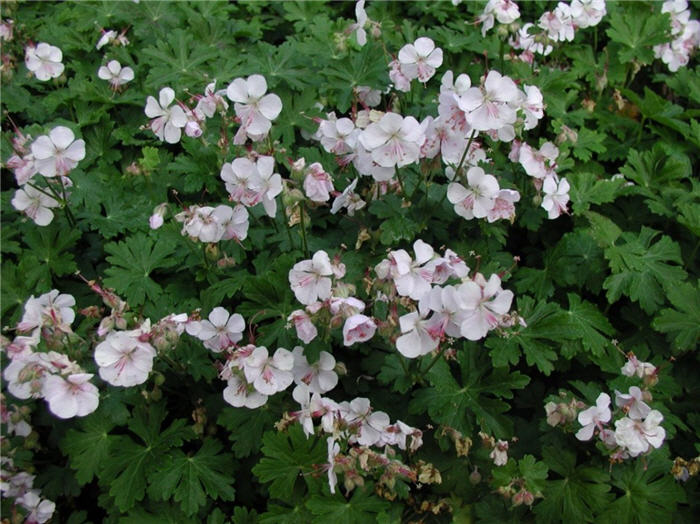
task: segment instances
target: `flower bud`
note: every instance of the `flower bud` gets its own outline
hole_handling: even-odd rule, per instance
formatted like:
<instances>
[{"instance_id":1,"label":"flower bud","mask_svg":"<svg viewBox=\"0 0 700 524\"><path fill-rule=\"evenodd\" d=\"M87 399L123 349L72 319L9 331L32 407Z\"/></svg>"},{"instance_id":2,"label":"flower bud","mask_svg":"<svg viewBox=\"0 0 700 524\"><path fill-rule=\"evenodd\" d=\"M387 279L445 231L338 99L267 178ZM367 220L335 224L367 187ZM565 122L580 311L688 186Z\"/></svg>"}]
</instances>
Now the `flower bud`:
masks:
<instances>
[{"instance_id":1,"label":"flower bud","mask_svg":"<svg viewBox=\"0 0 700 524\"><path fill-rule=\"evenodd\" d=\"M482 478L481 474L479 473L478 468L475 467L474 469L469 476L469 480L472 485L476 485L480 483Z\"/></svg>"}]
</instances>

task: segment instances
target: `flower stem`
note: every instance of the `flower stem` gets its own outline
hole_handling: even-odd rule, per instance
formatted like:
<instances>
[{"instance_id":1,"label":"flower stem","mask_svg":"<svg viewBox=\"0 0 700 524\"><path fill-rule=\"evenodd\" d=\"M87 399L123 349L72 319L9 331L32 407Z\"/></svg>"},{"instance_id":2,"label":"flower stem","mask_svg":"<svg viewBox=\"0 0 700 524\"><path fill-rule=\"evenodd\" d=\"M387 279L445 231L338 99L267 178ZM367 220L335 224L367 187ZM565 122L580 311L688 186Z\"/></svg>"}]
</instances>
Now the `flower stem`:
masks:
<instances>
[{"instance_id":1,"label":"flower stem","mask_svg":"<svg viewBox=\"0 0 700 524\"><path fill-rule=\"evenodd\" d=\"M428 372L438 361L442 356L442 348L438 350L438 351L434 358L431 361L426 369L421 372L421 379L422 379L426 376Z\"/></svg>"},{"instance_id":2,"label":"flower stem","mask_svg":"<svg viewBox=\"0 0 700 524\"><path fill-rule=\"evenodd\" d=\"M398 166L396 164L395 169L395 171L399 184L402 194L406 195L405 194L405 190L402 179L401 178Z\"/></svg>"},{"instance_id":3,"label":"flower stem","mask_svg":"<svg viewBox=\"0 0 700 524\"><path fill-rule=\"evenodd\" d=\"M471 144L477 133L476 130L472 130L467 144L464 152L462 156L455 172L455 176L459 176L462 166L465 160L470 148Z\"/></svg>"}]
</instances>

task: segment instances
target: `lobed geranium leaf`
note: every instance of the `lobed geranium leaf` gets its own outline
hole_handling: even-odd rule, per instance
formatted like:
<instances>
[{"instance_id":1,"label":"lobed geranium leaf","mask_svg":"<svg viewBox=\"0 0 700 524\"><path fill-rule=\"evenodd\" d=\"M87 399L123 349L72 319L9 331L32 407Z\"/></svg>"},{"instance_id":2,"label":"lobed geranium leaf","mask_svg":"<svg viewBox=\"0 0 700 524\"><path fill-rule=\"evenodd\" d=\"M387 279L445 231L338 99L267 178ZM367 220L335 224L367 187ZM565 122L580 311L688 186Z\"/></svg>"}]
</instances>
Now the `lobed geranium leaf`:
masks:
<instances>
[{"instance_id":1,"label":"lobed geranium leaf","mask_svg":"<svg viewBox=\"0 0 700 524\"><path fill-rule=\"evenodd\" d=\"M342 524L362 524L376 520L377 514L388 509L389 504L386 500L382 500L371 492L371 485L354 490L352 497L347 500L339 494L331 498L317 495L312 496L306 503L307 508L321 521Z\"/></svg>"}]
</instances>

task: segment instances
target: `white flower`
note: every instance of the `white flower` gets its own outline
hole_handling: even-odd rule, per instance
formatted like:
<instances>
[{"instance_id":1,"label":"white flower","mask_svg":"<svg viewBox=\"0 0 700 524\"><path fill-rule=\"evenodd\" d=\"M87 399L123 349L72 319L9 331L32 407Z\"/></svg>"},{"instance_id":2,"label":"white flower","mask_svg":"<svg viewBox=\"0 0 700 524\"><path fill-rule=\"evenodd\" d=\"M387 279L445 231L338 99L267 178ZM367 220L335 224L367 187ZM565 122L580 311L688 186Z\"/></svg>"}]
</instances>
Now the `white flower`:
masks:
<instances>
[{"instance_id":1,"label":"white flower","mask_svg":"<svg viewBox=\"0 0 700 524\"><path fill-rule=\"evenodd\" d=\"M338 382L338 377L335 371L336 361L334 357L329 353L325 351L320 352L318 361L312 365L309 365L301 346L296 346L292 353L294 360L293 372L295 384L304 384L311 393L323 394L334 389Z\"/></svg>"},{"instance_id":2,"label":"white flower","mask_svg":"<svg viewBox=\"0 0 700 524\"><path fill-rule=\"evenodd\" d=\"M36 298L32 295L25 304L24 314L17 328L20 331L26 332L42 326L53 326L65 332L70 332L70 326L75 318L75 313L72 308L75 306L75 300L73 296L68 294L59 294L58 290L55 289Z\"/></svg>"},{"instance_id":3,"label":"white flower","mask_svg":"<svg viewBox=\"0 0 700 524\"><path fill-rule=\"evenodd\" d=\"M281 99L276 94L267 94L267 84L265 79L262 75L254 74L245 79L237 78L230 83L226 91L227 97L234 102L234 107L236 114L241 120L241 126L234 138L234 144L240 145L244 143L247 137L254 141L260 141L267 135L271 127L271 122L280 114L282 107Z\"/></svg>"},{"instance_id":4,"label":"white flower","mask_svg":"<svg viewBox=\"0 0 700 524\"><path fill-rule=\"evenodd\" d=\"M26 516L25 523L32 524L43 524L52 518L55 508L55 503L47 499L41 499L38 494L38 490L31 490L16 499L16 502L19 504L30 513Z\"/></svg>"},{"instance_id":5,"label":"white flower","mask_svg":"<svg viewBox=\"0 0 700 524\"><path fill-rule=\"evenodd\" d=\"M228 104L221 94L226 94L226 90L215 91L216 81L215 81L208 84L205 89L204 94L198 101L194 111L195 115L201 120L213 117L218 107L221 107L224 111L228 109Z\"/></svg>"},{"instance_id":6,"label":"white flower","mask_svg":"<svg viewBox=\"0 0 700 524\"><path fill-rule=\"evenodd\" d=\"M615 422L615 440L618 445L626 449L631 456L635 457L648 451L650 446L658 448L662 445L666 435L665 429L659 425L663 420L663 416L658 410L651 410L648 414L643 422L639 420L635 420L625 417Z\"/></svg>"},{"instance_id":7,"label":"white flower","mask_svg":"<svg viewBox=\"0 0 700 524\"><path fill-rule=\"evenodd\" d=\"M461 325L461 335L472 341L478 340L486 336L488 332L498 326L503 315L509 311L514 296L512 291L501 289L501 279L496 274L492 274L487 282L481 273L477 273L473 280L467 281L458 287L458 295L465 313Z\"/></svg>"},{"instance_id":8,"label":"white flower","mask_svg":"<svg viewBox=\"0 0 700 524\"><path fill-rule=\"evenodd\" d=\"M357 144L357 140L360 130L355 127L355 123L350 118L343 118L337 119L334 118L321 121L319 126L318 133L322 145L326 151L337 155L341 155L353 152Z\"/></svg>"},{"instance_id":9,"label":"white flower","mask_svg":"<svg viewBox=\"0 0 700 524\"><path fill-rule=\"evenodd\" d=\"M410 79L417 78L420 82L425 83L435 74L435 70L442 65L443 59L443 54L442 49L436 48L433 40L427 37L420 37L412 44L407 44L399 50L398 59L401 64L401 71Z\"/></svg>"},{"instance_id":10,"label":"white flower","mask_svg":"<svg viewBox=\"0 0 700 524\"><path fill-rule=\"evenodd\" d=\"M345 346L350 346L357 342L363 342L372 338L376 331L377 326L373 319L362 314L356 314L349 317L345 322L343 329L343 338Z\"/></svg>"},{"instance_id":11,"label":"white flower","mask_svg":"<svg viewBox=\"0 0 700 524\"><path fill-rule=\"evenodd\" d=\"M575 434L576 438L582 441L590 440L593 436L594 431L596 427L602 428L602 424L610 421L611 417L611 412L609 408L610 398L606 393L601 393L596 400L596 405L578 413L578 421L583 427Z\"/></svg>"},{"instance_id":12,"label":"white flower","mask_svg":"<svg viewBox=\"0 0 700 524\"><path fill-rule=\"evenodd\" d=\"M98 71L98 77L104 80L108 80L113 89L115 89L134 79L134 73L133 69L127 66L122 68L121 64L116 60L112 60L105 66L101 66Z\"/></svg>"},{"instance_id":13,"label":"white flower","mask_svg":"<svg viewBox=\"0 0 700 524\"><path fill-rule=\"evenodd\" d=\"M355 6L355 13L357 22L351 26L350 31L354 30L355 32L357 41L360 46L364 46L366 44L367 40L366 32L364 28L368 22L368 18L364 6L366 0L358 0Z\"/></svg>"},{"instance_id":14,"label":"white flower","mask_svg":"<svg viewBox=\"0 0 700 524\"><path fill-rule=\"evenodd\" d=\"M311 200L315 202L327 202L330 198L330 192L334 191L333 183L330 174L325 171L320 163L316 162L307 167L306 175L304 179L303 186L306 196Z\"/></svg>"},{"instance_id":15,"label":"white flower","mask_svg":"<svg viewBox=\"0 0 700 524\"><path fill-rule=\"evenodd\" d=\"M294 364L294 358L293 354L284 348L278 348L272 358L268 357L268 350L264 347L256 347L252 354L245 359L243 364L243 368L247 382L253 385L258 392L268 396L284 390L293 382L294 378L292 371Z\"/></svg>"},{"instance_id":16,"label":"white flower","mask_svg":"<svg viewBox=\"0 0 700 524\"><path fill-rule=\"evenodd\" d=\"M77 165L77 163L85 157L85 142L81 139L75 140L75 136L72 130L64 126L57 126L50 131L48 135L39 136L31 145L31 150L35 160L35 166L38 172L47 177L64 176Z\"/></svg>"},{"instance_id":17,"label":"white flower","mask_svg":"<svg viewBox=\"0 0 700 524\"><path fill-rule=\"evenodd\" d=\"M510 77L503 76L495 70L491 70L486 77L482 88L476 87L470 88L461 95L455 95L459 108L467 113L467 122L475 129L481 131L498 130L506 125L515 123L517 117L515 108L519 105L520 100L523 95Z\"/></svg>"},{"instance_id":18,"label":"white flower","mask_svg":"<svg viewBox=\"0 0 700 524\"><path fill-rule=\"evenodd\" d=\"M293 322L298 338L308 345L318 334L318 330L312 322L307 312L303 310L295 310L288 316L287 320Z\"/></svg>"},{"instance_id":19,"label":"white flower","mask_svg":"<svg viewBox=\"0 0 700 524\"><path fill-rule=\"evenodd\" d=\"M57 200L32 186L27 185L23 188L17 190L11 202L14 208L25 213L30 218L39 226L45 226L52 222L54 215L50 208L60 207L60 203Z\"/></svg>"},{"instance_id":20,"label":"white flower","mask_svg":"<svg viewBox=\"0 0 700 524\"><path fill-rule=\"evenodd\" d=\"M549 219L556 219L563 213L567 214L567 204L569 200L569 193L570 187L566 178L561 178L558 184L554 176L549 176L545 178L542 188L545 194L540 206L547 211Z\"/></svg>"},{"instance_id":21,"label":"white flower","mask_svg":"<svg viewBox=\"0 0 700 524\"><path fill-rule=\"evenodd\" d=\"M236 375L232 375L228 380L228 384L223 393L223 397L225 401L234 407L245 407L249 409L254 409L263 405L267 402L268 396L260 393L244 380Z\"/></svg>"},{"instance_id":22,"label":"white flower","mask_svg":"<svg viewBox=\"0 0 700 524\"><path fill-rule=\"evenodd\" d=\"M456 182L448 184L447 196L448 200L453 204L456 213L466 219L479 218L483 218L487 216L495 204L495 199L500 189L497 181L495 177L485 173L483 169L479 167L471 167L467 172L468 187L467 188Z\"/></svg>"},{"instance_id":23,"label":"white flower","mask_svg":"<svg viewBox=\"0 0 700 524\"><path fill-rule=\"evenodd\" d=\"M186 326L187 333L198 338L204 342L204 346L217 353L232 346L242 339L242 333L245 327L245 323L243 317L239 314L235 313L231 315L227 310L222 307L215 307L210 313L208 319L197 322L189 322Z\"/></svg>"},{"instance_id":24,"label":"white flower","mask_svg":"<svg viewBox=\"0 0 700 524\"><path fill-rule=\"evenodd\" d=\"M152 119L149 126L160 140L164 140L168 143L174 144L179 142L181 137L181 130L187 123L187 118L182 108L178 104L170 107L175 98L175 93L170 87L160 89L158 102L153 96L148 96L145 108L145 114Z\"/></svg>"},{"instance_id":25,"label":"white flower","mask_svg":"<svg viewBox=\"0 0 700 524\"><path fill-rule=\"evenodd\" d=\"M156 355L155 349L148 342L142 342L136 337L124 332L111 332L95 349L94 357L99 369L99 376L111 385L128 387L140 384L146 381L153 367L153 360Z\"/></svg>"},{"instance_id":26,"label":"white flower","mask_svg":"<svg viewBox=\"0 0 700 524\"><path fill-rule=\"evenodd\" d=\"M617 406L622 408L627 413L629 417L635 420L641 420L648 416L651 409L643 400L643 394L639 387L635 386L629 387L629 394L623 394L616 390L615 391L615 401Z\"/></svg>"},{"instance_id":27,"label":"white flower","mask_svg":"<svg viewBox=\"0 0 700 524\"><path fill-rule=\"evenodd\" d=\"M329 257L325 251L322 250L315 253L311 260L306 260L296 263L290 271L288 276L291 288L295 295L298 301L305 305L309 305L319 300L325 300L331 297L331 288L332 282L330 277L333 273Z\"/></svg>"},{"instance_id":28,"label":"white flower","mask_svg":"<svg viewBox=\"0 0 700 524\"><path fill-rule=\"evenodd\" d=\"M70 374L66 379L56 375L48 375L44 381L42 393L49 406L50 412L62 419L85 416L97 409L99 402L98 388L89 381L94 375L86 373Z\"/></svg>"},{"instance_id":29,"label":"white flower","mask_svg":"<svg viewBox=\"0 0 700 524\"><path fill-rule=\"evenodd\" d=\"M41 42L36 47L32 46L27 47L25 55L25 63L28 70L34 73L37 79L41 81L46 81L50 79L59 77L64 72L64 65L61 63L62 59L62 51L57 47Z\"/></svg>"},{"instance_id":30,"label":"white flower","mask_svg":"<svg viewBox=\"0 0 700 524\"><path fill-rule=\"evenodd\" d=\"M101 36L96 45L96 49L99 50L104 46L112 42L117 38L117 32L114 30L108 30L103 32Z\"/></svg>"},{"instance_id":31,"label":"white flower","mask_svg":"<svg viewBox=\"0 0 700 524\"><path fill-rule=\"evenodd\" d=\"M354 191L359 180L356 177L334 200L331 209L331 213L334 214L343 208L347 208L348 216L353 216L355 211L363 208L366 204L364 200L358 195Z\"/></svg>"},{"instance_id":32,"label":"white flower","mask_svg":"<svg viewBox=\"0 0 700 524\"><path fill-rule=\"evenodd\" d=\"M384 115L379 122L370 124L362 133L359 138L361 143L371 154L372 160L382 167L401 167L418 161L420 154L420 148L425 140L425 135L419 123L411 116L404 118L398 114L389 112Z\"/></svg>"},{"instance_id":33,"label":"white flower","mask_svg":"<svg viewBox=\"0 0 700 524\"><path fill-rule=\"evenodd\" d=\"M436 349L440 342L440 338L435 336L430 329L430 320L426 320L420 316L418 312L411 312L399 318L400 327L403 334L396 340L396 346L399 352L404 356L408 358L415 358L427 354Z\"/></svg>"}]
</instances>

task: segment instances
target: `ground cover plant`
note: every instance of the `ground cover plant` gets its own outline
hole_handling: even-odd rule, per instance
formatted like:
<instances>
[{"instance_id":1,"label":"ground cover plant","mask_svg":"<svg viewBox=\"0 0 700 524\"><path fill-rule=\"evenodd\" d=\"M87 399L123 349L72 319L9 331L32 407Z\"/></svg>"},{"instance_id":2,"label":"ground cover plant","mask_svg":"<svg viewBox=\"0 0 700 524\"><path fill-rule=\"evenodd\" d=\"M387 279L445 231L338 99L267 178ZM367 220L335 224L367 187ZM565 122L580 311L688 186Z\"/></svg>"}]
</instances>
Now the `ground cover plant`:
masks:
<instances>
[{"instance_id":1,"label":"ground cover plant","mask_svg":"<svg viewBox=\"0 0 700 524\"><path fill-rule=\"evenodd\" d=\"M211 523L365 522L695 522L700 464L698 389L700 194L695 169L700 138L700 86L694 54L700 42L696 7L681 0L633 3L578 0L567 2L141 2L3 2L0 29L2 68L2 398L1 481L3 522Z\"/></svg>"}]
</instances>

